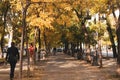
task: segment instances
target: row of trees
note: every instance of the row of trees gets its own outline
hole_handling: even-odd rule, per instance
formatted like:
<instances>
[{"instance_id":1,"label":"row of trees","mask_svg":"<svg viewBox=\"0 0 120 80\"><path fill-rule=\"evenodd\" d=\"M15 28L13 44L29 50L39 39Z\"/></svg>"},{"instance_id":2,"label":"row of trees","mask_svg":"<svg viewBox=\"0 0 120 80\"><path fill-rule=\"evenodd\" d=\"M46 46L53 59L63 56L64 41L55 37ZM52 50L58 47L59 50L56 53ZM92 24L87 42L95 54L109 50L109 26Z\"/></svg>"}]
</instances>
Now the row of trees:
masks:
<instances>
[{"instance_id":1,"label":"row of trees","mask_svg":"<svg viewBox=\"0 0 120 80\"><path fill-rule=\"evenodd\" d=\"M120 10L120 1L118 0L94 0L96 1L90 0L76 0L78 1L72 0L56 0L58 1L52 0L44 0L46 1L40 0L0 0L1 1L0 6L0 27L1 25L0 34L0 40L1 50L3 53L3 46L4 48L6 42L14 41L21 46L21 50L20 55L21 53L20 62L20 79L22 76L22 58L23 54L24 46L28 47L28 43L32 42L36 45L38 45L38 50L42 49L41 48L41 47L45 47L49 52L52 47L60 46L64 46L65 47L65 51L66 53L69 48L69 44L71 44L74 51L75 47L80 46L81 51L82 49L82 43L84 43L87 47L85 48L90 49L90 45L95 45L103 40L103 36L106 31L108 31L109 35L110 38L107 40L110 40L115 58L117 57L118 66L120 63L120 23L119 25L120 18L116 16L115 12L116 10ZM118 47L116 52L115 39L115 34L113 34L113 32L112 28L117 30L116 31L116 35ZM113 14L114 19L115 23L113 27L109 14ZM10 40L6 40L5 37L8 34L12 37L8 39ZM100 54L101 52L101 44L98 44L99 52ZM91 16L95 15L98 14L98 18L95 16L93 21ZM106 23L102 22L103 18ZM85 27L87 23L89 27ZM92 21L89 22L90 18ZM95 37L96 32L97 36Z\"/></svg>"}]
</instances>

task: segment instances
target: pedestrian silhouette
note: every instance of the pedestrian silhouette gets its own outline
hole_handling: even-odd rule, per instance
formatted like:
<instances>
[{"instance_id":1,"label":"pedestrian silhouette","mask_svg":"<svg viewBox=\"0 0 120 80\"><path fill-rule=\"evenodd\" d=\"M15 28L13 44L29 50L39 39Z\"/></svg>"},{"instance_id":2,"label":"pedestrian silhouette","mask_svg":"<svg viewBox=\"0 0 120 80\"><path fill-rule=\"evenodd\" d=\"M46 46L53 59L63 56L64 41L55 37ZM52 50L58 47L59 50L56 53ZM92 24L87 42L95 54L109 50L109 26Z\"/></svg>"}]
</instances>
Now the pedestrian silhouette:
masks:
<instances>
[{"instance_id":1,"label":"pedestrian silhouette","mask_svg":"<svg viewBox=\"0 0 120 80\"><path fill-rule=\"evenodd\" d=\"M56 47L54 47L53 50L53 55L56 55Z\"/></svg>"},{"instance_id":2,"label":"pedestrian silhouette","mask_svg":"<svg viewBox=\"0 0 120 80\"><path fill-rule=\"evenodd\" d=\"M17 48L15 47L15 43L13 42L11 42L11 47L7 49L6 61L10 64L10 80L13 80L14 76L14 72L16 65L16 64L19 59L19 52Z\"/></svg>"},{"instance_id":3,"label":"pedestrian silhouette","mask_svg":"<svg viewBox=\"0 0 120 80\"><path fill-rule=\"evenodd\" d=\"M34 59L34 50L35 50L33 45L34 44L30 43L29 50L30 57L30 61L31 63Z\"/></svg>"}]
</instances>

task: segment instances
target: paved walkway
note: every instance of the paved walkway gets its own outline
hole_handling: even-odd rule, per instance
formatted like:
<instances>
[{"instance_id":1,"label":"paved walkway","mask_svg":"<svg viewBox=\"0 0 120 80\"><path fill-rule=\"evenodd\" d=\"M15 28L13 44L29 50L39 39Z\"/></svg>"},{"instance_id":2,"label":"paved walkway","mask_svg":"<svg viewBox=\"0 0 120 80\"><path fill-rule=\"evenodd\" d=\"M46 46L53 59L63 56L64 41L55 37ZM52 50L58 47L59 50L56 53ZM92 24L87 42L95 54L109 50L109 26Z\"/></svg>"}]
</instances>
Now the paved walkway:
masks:
<instances>
[{"instance_id":1,"label":"paved walkway","mask_svg":"<svg viewBox=\"0 0 120 80\"><path fill-rule=\"evenodd\" d=\"M62 53L58 53L56 56L49 56L49 58L47 60L38 62L37 64L38 64L33 72L31 72L32 74L31 78L29 78L29 79L24 76L23 80L120 80L120 79L116 78L112 78L113 75L115 75L116 65L115 60L112 59L108 60L103 60L103 66L105 66L101 69L100 69L96 66L91 66L91 64L88 64L84 61L77 60L74 58L69 56ZM1 69L5 68L6 69L3 71L0 70L0 76L0 80L9 80L8 74L9 74L8 70L6 70L8 68L3 67L3 68L0 67L0 69ZM19 80L17 78L18 74L17 76L17 72L16 70L15 79L15 80ZM25 73L24 74L25 76Z\"/></svg>"}]
</instances>

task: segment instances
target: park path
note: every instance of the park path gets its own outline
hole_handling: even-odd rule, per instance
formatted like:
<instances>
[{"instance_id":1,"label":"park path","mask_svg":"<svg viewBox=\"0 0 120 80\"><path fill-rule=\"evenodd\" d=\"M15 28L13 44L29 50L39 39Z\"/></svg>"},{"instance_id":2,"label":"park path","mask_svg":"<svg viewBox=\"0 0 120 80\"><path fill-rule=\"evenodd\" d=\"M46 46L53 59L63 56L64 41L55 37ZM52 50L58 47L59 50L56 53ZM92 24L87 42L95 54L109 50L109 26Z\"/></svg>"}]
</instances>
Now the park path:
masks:
<instances>
[{"instance_id":1,"label":"park path","mask_svg":"<svg viewBox=\"0 0 120 80\"><path fill-rule=\"evenodd\" d=\"M105 66L101 69L100 69L96 66L91 66L91 64L86 63L86 61L77 60L73 57L71 57L62 53L57 53L57 55L55 56L50 56L46 59L48 60L38 62L36 67L34 71L32 73L33 76L29 78L30 79L24 77L23 80L120 80L119 78L116 78L112 77L114 74L115 76L116 64L114 59L104 60L103 61L103 66ZM9 79L8 75L8 72L4 71L0 72L0 80L9 80L8 77ZM15 79L16 80L18 80L17 72L16 70Z\"/></svg>"},{"instance_id":2,"label":"park path","mask_svg":"<svg viewBox=\"0 0 120 80\"><path fill-rule=\"evenodd\" d=\"M91 66L91 64L86 63L86 61L77 60L73 57L66 55L62 53L57 53L57 55L56 56L52 56L48 57L46 61L45 61L42 66L42 64L41 64L37 66L41 69L41 73L37 71L38 72L34 75L37 77L33 78L33 80L120 80L120 79L116 78L112 78L113 75L115 75L116 65L115 61L114 59L104 60L103 61L103 66L105 66L101 69L100 69L96 66ZM40 78L37 78L38 77Z\"/></svg>"}]
</instances>

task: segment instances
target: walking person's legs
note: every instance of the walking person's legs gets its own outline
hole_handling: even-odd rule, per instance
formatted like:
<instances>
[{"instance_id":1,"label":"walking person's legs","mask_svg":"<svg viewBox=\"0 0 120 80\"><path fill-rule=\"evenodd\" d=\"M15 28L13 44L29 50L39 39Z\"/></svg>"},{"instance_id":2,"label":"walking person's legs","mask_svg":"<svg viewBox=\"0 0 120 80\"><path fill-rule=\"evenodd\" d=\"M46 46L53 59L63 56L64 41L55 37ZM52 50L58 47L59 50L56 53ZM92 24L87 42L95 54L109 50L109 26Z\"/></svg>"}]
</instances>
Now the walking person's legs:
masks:
<instances>
[{"instance_id":1,"label":"walking person's legs","mask_svg":"<svg viewBox=\"0 0 120 80\"><path fill-rule=\"evenodd\" d=\"M16 64L16 62L11 62L10 65L10 80L12 80L14 77L14 72Z\"/></svg>"}]
</instances>

